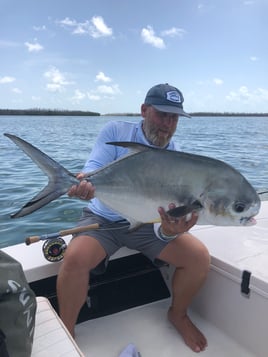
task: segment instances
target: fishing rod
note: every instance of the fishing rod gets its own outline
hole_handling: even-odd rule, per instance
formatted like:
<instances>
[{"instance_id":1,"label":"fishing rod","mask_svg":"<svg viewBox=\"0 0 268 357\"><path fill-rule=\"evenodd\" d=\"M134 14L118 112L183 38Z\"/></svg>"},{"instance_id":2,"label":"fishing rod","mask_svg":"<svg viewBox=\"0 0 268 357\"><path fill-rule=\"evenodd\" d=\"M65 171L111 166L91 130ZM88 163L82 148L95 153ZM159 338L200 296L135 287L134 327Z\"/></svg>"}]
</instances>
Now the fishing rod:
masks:
<instances>
[{"instance_id":1,"label":"fishing rod","mask_svg":"<svg viewBox=\"0 0 268 357\"><path fill-rule=\"evenodd\" d=\"M42 247L43 254L46 259L51 262L57 262L63 259L65 251L67 247L66 243L62 237L69 235L73 235L78 233L82 233L89 230L108 230L121 229L129 226L129 223L125 220L121 220L113 223L122 223L122 227L112 227L113 224L99 225L101 224L96 223L85 226L77 227L64 230L57 232L42 235L38 236L31 236L26 238L25 241L26 245L30 245L37 242L41 241L45 241Z\"/></svg>"},{"instance_id":2,"label":"fishing rod","mask_svg":"<svg viewBox=\"0 0 268 357\"><path fill-rule=\"evenodd\" d=\"M47 260L50 262L57 262L62 260L64 256L65 251L67 247L66 243L62 237L79 233L89 230L97 229L101 226L97 223L90 225L79 227L63 230L54 233L39 235L41 236L35 236L27 237L25 240L26 245L30 245L39 241L45 241L42 247L42 251L45 258Z\"/></svg>"},{"instance_id":3,"label":"fishing rod","mask_svg":"<svg viewBox=\"0 0 268 357\"><path fill-rule=\"evenodd\" d=\"M90 225L72 228L70 229L62 230L58 232L40 235L41 236L31 236L26 238L25 241L26 245L31 245L29 244L35 243L41 240L47 240L54 239L59 237L63 237L63 236L75 234L84 232L88 230L98 229L101 226L97 223L95 223Z\"/></svg>"}]
</instances>

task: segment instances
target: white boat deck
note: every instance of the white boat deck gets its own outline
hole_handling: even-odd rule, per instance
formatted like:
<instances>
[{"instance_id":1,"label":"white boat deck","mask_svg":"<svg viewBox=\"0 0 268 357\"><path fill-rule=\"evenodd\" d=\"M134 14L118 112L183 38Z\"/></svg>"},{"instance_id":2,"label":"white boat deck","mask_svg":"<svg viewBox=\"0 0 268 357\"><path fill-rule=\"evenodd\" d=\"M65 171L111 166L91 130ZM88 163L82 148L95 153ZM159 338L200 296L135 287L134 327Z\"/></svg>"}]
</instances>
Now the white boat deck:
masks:
<instances>
[{"instance_id":1,"label":"white boat deck","mask_svg":"<svg viewBox=\"0 0 268 357\"><path fill-rule=\"evenodd\" d=\"M76 342L86 357L118 357L124 348L130 343L134 344L142 357L173 357L178 356L185 357L198 355L189 349L185 344L173 326L169 322L166 317L166 313L169 305L169 298L161 301L97 319L88 321L77 325L76 330ZM203 319L197 314L191 313L191 317L206 336L208 340L208 348L200 354L205 357L251 357L256 356L245 349L213 325Z\"/></svg>"}]
</instances>

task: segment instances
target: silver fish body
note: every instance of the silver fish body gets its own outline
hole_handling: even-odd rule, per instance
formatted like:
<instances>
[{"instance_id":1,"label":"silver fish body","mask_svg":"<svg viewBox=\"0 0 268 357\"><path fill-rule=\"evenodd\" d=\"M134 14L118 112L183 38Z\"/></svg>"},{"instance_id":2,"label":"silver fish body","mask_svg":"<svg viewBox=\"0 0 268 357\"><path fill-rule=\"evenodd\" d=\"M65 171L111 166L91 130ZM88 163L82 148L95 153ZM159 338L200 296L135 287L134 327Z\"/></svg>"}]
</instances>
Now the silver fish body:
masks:
<instances>
[{"instance_id":1,"label":"silver fish body","mask_svg":"<svg viewBox=\"0 0 268 357\"><path fill-rule=\"evenodd\" d=\"M260 200L258 194L244 176L232 167L224 162L203 156L180 152L157 149L134 143L109 143L115 145L127 147L134 152L88 175L88 180L92 182L96 189L94 195L107 206L120 214L130 222L132 228L140 224L160 220L157 210L160 205L167 209L169 203L173 202L177 206L186 207L186 212L188 207L196 207L197 202L199 215L198 223L226 226L249 225L254 224L254 217L260 210ZM72 174L41 151L20 138L10 134L4 134L9 138L31 157L37 164L49 177L48 185L19 211L12 216L19 217L32 212L65 193L73 184L78 182Z\"/></svg>"},{"instance_id":2,"label":"silver fish body","mask_svg":"<svg viewBox=\"0 0 268 357\"><path fill-rule=\"evenodd\" d=\"M254 217L260 210L260 200L258 194L248 181L236 170L231 166L221 161L206 157L182 152L151 148L132 143L110 143L127 147L140 151L110 164L93 174L88 177L96 188L95 195L109 207L115 210L131 222L132 226L142 223L156 221L159 217L157 211L158 206L167 208L169 203L173 202L177 206L189 207L196 201L200 203L198 224L210 224L223 226L238 225L249 225L254 224Z\"/></svg>"}]
</instances>

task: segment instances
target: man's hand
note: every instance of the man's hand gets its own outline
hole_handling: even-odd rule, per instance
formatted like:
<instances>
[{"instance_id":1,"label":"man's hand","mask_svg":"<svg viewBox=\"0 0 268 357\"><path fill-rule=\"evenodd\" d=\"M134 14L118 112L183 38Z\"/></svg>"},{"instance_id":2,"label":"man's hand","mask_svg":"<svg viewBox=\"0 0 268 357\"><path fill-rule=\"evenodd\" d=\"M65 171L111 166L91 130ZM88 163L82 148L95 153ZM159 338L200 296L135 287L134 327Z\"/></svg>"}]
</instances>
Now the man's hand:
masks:
<instances>
[{"instance_id":1,"label":"man's hand","mask_svg":"<svg viewBox=\"0 0 268 357\"><path fill-rule=\"evenodd\" d=\"M94 197L95 189L91 183L85 180L84 179L86 175L82 173L79 173L76 178L82 181L77 185L73 185L69 190L67 194L70 196L68 197L75 197L79 198L83 200L89 200L93 198Z\"/></svg>"},{"instance_id":2,"label":"man's hand","mask_svg":"<svg viewBox=\"0 0 268 357\"><path fill-rule=\"evenodd\" d=\"M163 207L159 207L158 210L159 213L161 218L161 229L164 234L168 236L174 236L174 235L186 232L196 224L198 217L198 213L194 211L192 213L188 214L185 216L177 218L175 217L169 216L166 212ZM175 204L171 203L170 205L169 203L169 210L176 208Z\"/></svg>"}]
</instances>

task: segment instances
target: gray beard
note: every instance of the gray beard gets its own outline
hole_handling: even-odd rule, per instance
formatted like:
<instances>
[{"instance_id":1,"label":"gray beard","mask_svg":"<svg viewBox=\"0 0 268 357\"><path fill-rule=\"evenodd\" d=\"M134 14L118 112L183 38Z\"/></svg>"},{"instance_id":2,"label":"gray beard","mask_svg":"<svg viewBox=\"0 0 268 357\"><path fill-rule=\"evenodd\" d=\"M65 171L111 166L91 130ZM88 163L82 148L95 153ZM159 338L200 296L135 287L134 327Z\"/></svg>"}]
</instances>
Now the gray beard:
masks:
<instances>
[{"instance_id":1,"label":"gray beard","mask_svg":"<svg viewBox=\"0 0 268 357\"><path fill-rule=\"evenodd\" d=\"M169 142L169 140L162 138L160 139L155 132L153 132L147 133L147 130L144 130L144 133L147 139L152 145L161 147L162 148L167 146Z\"/></svg>"}]
</instances>

